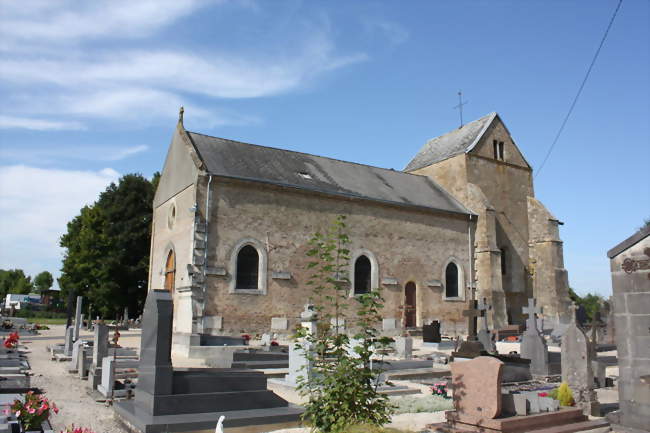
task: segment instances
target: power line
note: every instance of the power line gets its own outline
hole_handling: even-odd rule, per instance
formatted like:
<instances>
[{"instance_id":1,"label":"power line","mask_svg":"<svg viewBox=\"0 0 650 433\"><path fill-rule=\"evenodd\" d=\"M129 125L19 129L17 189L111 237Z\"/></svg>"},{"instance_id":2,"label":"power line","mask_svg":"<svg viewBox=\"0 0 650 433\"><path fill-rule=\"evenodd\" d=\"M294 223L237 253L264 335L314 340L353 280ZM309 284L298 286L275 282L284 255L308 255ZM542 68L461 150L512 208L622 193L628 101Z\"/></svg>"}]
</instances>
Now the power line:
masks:
<instances>
[{"instance_id":1,"label":"power line","mask_svg":"<svg viewBox=\"0 0 650 433\"><path fill-rule=\"evenodd\" d=\"M612 16L601 41L582 82L564 119L544 159L539 168L535 173L534 178L538 176L548 159L560 137L573 110L579 98L589 76L597 59L615 19L620 8L623 0L619 0L618 4Z\"/></svg>"}]
</instances>

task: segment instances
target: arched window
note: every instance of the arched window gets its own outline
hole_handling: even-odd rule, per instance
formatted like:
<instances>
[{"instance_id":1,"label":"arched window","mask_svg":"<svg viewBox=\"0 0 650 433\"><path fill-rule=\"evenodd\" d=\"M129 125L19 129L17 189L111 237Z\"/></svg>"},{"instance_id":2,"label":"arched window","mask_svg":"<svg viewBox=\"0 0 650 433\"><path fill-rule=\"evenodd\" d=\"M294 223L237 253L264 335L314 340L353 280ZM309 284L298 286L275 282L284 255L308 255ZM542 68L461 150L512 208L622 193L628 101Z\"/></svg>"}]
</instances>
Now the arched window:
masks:
<instances>
[{"instance_id":1,"label":"arched window","mask_svg":"<svg viewBox=\"0 0 650 433\"><path fill-rule=\"evenodd\" d=\"M458 268L456 264L451 261L447 266L445 272L445 296L449 298L454 297L458 297L459 275Z\"/></svg>"},{"instance_id":2,"label":"arched window","mask_svg":"<svg viewBox=\"0 0 650 433\"><path fill-rule=\"evenodd\" d=\"M165 277L164 288L168 291L173 294L175 286L175 258L174 251L170 250L167 257L165 268Z\"/></svg>"},{"instance_id":3,"label":"arched window","mask_svg":"<svg viewBox=\"0 0 650 433\"><path fill-rule=\"evenodd\" d=\"M354 273L354 294L361 294L370 292L371 286L371 263L367 256L361 255L355 260Z\"/></svg>"},{"instance_id":4,"label":"arched window","mask_svg":"<svg viewBox=\"0 0 650 433\"><path fill-rule=\"evenodd\" d=\"M246 245L240 249L237 256L236 273L236 281L235 290L258 290L259 256L257 251L252 245Z\"/></svg>"}]
</instances>

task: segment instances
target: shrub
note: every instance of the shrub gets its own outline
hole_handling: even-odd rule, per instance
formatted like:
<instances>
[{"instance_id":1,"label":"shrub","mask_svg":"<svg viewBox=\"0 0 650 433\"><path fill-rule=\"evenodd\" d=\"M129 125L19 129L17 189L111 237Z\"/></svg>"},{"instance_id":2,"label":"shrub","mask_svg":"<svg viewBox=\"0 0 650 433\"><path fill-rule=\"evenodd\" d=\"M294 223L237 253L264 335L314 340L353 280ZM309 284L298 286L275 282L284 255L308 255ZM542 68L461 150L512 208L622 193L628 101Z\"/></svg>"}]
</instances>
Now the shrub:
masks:
<instances>
[{"instance_id":1,"label":"shrub","mask_svg":"<svg viewBox=\"0 0 650 433\"><path fill-rule=\"evenodd\" d=\"M395 397L392 402L396 405L395 412L397 414L410 413L435 412L454 409L452 400L447 398L436 395L429 395L422 397L411 396Z\"/></svg>"},{"instance_id":2,"label":"shrub","mask_svg":"<svg viewBox=\"0 0 650 433\"><path fill-rule=\"evenodd\" d=\"M317 334L308 334L305 328L299 327L294 338L300 339L313 349L305 354L312 366L312 372L299 378L298 392L309 397L302 417L317 431L325 433L347 432L351 425L379 426L389 423L392 407L387 396L378 391L380 370L371 368L371 359L377 351L387 346L392 340L386 337L380 338L377 329L381 320L379 312L383 306L380 290L374 289L368 293L356 296L357 308L354 316L347 318L345 313L349 302L349 280L346 275L349 260L348 237L345 233L345 216L339 216L325 234L317 233L309 240L310 250L306 253L311 259L308 266L312 273L307 284L312 288L315 299L311 299L317 316L325 326L319 324ZM343 318L355 331L352 341L345 333L339 333L339 326L327 326L331 322L340 323ZM300 342L295 345L300 349Z\"/></svg>"},{"instance_id":3,"label":"shrub","mask_svg":"<svg viewBox=\"0 0 650 433\"><path fill-rule=\"evenodd\" d=\"M572 392L570 388L566 382L562 382L562 384L555 390L551 391L551 397L552 397L558 400L561 406L572 406L575 404Z\"/></svg>"}]
</instances>

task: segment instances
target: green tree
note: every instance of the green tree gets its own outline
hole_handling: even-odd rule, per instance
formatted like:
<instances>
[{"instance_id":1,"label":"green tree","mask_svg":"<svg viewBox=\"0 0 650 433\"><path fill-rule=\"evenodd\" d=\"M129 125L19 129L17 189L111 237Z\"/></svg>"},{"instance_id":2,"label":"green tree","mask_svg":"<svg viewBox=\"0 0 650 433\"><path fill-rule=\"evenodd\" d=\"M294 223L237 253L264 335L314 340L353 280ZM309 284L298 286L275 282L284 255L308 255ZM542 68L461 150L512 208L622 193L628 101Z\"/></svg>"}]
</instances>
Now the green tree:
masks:
<instances>
[{"instance_id":1,"label":"green tree","mask_svg":"<svg viewBox=\"0 0 650 433\"><path fill-rule=\"evenodd\" d=\"M8 293L17 294L29 294L34 288L30 277L25 275L24 271L21 269L12 269L8 270L0 270L0 295L3 301Z\"/></svg>"},{"instance_id":2,"label":"green tree","mask_svg":"<svg viewBox=\"0 0 650 433\"><path fill-rule=\"evenodd\" d=\"M380 310L383 306L383 300L378 289L355 297L356 302L354 315L346 313L349 306L349 280L346 275L349 261L348 237L345 231L345 216L339 216L326 234L316 233L310 241L310 249L307 254L311 259L308 266L312 273L307 284L313 291L314 310L323 325L316 334L308 334L304 328L299 328L296 333L297 345L313 348L306 355L312 365L312 374L305 374L299 381L298 391L309 398L303 416L317 431L325 433L340 432L353 425L381 426L389 422L392 408L386 395L378 392L380 370L371 368L371 360L378 350L385 348L390 342L389 338L380 338L377 329L381 320ZM340 323L341 319L354 330L351 338L339 332L339 326L326 326L330 323Z\"/></svg>"},{"instance_id":3,"label":"green tree","mask_svg":"<svg viewBox=\"0 0 650 433\"><path fill-rule=\"evenodd\" d=\"M582 297L575 292L572 288L569 288L569 297L576 305L581 306L585 309L586 316L590 321L594 319L597 312L601 310L605 302L605 300L600 296L595 294L589 293Z\"/></svg>"},{"instance_id":4,"label":"green tree","mask_svg":"<svg viewBox=\"0 0 650 433\"><path fill-rule=\"evenodd\" d=\"M33 282L35 289L40 293L47 291L52 287L53 283L53 279L52 274L48 271L43 271L35 276Z\"/></svg>"},{"instance_id":5,"label":"green tree","mask_svg":"<svg viewBox=\"0 0 650 433\"><path fill-rule=\"evenodd\" d=\"M67 299L69 291L87 297L89 302L105 317L112 317L122 312L124 307L128 307L131 314L138 314L142 309L146 295L154 188L150 181L138 174L129 174L122 177L117 184L113 183L102 193L94 204L83 208L78 216L68 223L68 231L61 239L61 246L66 249L63 262L62 273L59 283L61 287L63 299Z\"/></svg>"}]
</instances>

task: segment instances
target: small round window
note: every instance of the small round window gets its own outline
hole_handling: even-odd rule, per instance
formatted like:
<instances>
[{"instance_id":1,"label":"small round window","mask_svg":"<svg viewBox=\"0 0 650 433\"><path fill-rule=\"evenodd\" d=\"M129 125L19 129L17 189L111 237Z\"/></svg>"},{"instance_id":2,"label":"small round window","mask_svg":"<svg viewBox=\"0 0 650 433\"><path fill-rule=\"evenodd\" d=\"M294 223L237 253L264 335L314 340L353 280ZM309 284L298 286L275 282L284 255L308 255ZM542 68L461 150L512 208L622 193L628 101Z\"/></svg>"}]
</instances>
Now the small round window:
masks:
<instances>
[{"instance_id":1,"label":"small round window","mask_svg":"<svg viewBox=\"0 0 650 433\"><path fill-rule=\"evenodd\" d=\"M176 209L174 204L172 204L169 210L168 219L168 228L171 229L173 228L175 222L176 214Z\"/></svg>"}]
</instances>

